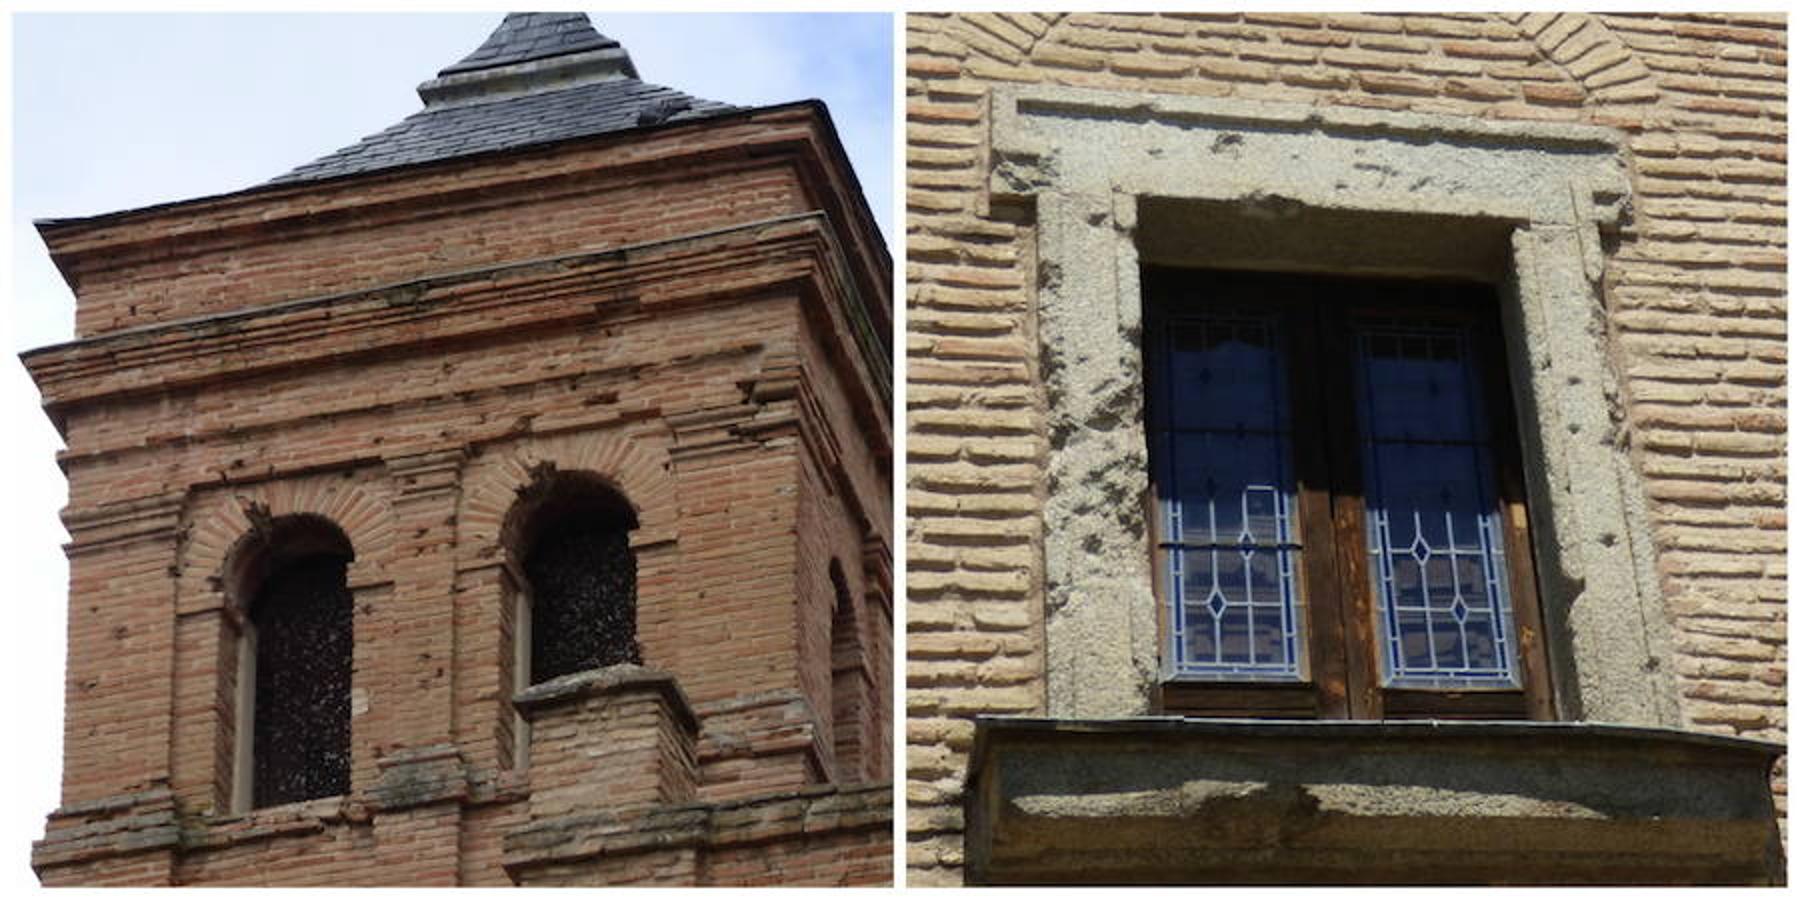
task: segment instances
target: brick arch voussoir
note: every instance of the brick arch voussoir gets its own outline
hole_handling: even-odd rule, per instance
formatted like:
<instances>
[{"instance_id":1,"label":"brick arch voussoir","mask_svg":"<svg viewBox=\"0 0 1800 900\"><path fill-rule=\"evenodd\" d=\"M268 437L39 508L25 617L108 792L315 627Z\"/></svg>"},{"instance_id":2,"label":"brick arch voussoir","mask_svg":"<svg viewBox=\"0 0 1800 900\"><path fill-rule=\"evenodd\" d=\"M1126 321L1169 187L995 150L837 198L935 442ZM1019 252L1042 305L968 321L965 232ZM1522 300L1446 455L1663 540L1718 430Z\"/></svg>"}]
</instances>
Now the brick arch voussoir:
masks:
<instances>
[{"instance_id":1,"label":"brick arch voussoir","mask_svg":"<svg viewBox=\"0 0 1800 900\"><path fill-rule=\"evenodd\" d=\"M1016 68L1026 63L1058 23L1066 19L1068 13L1024 13L1028 17L1037 19L1041 26L1023 47L1016 46L983 27L984 17L998 14L954 14L938 19L922 19L919 24L936 39L921 48L929 52L941 53L954 48L954 54L963 61L965 68L971 57ZM1032 29L1011 20L1009 24L1031 33Z\"/></svg>"},{"instance_id":2,"label":"brick arch voussoir","mask_svg":"<svg viewBox=\"0 0 1800 900\"><path fill-rule=\"evenodd\" d=\"M677 512L675 484L662 454L648 451L630 434L585 434L563 436L516 446L501 460L475 475L465 489L462 520L465 530L458 544L469 547L477 558L495 558L500 552L503 528L519 492L530 485L545 463L560 471L593 473L619 490L637 516L639 531L672 535Z\"/></svg>"},{"instance_id":3,"label":"brick arch voussoir","mask_svg":"<svg viewBox=\"0 0 1800 900\"><path fill-rule=\"evenodd\" d=\"M1496 18L1517 28L1532 41L1547 61L1561 70L1583 89L1593 101L1606 104L1655 104L1660 98L1660 85L1654 72L1596 16L1588 13L1563 12L1559 13L1500 13Z\"/></svg>"},{"instance_id":4,"label":"brick arch voussoir","mask_svg":"<svg viewBox=\"0 0 1800 900\"><path fill-rule=\"evenodd\" d=\"M309 480L297 482L282 482L238 488L200 513L191 526L183 568L185 578L201 580L195 587L207 593L221 591L231 555L254 529L252 510L264 511L271 518L298 515L318 516L339 529L350 543L355 559L353 566L355 581L378 580L394 544L395 528L388 505L360 485L343 480Z\"/></svg>"}]
</instances>

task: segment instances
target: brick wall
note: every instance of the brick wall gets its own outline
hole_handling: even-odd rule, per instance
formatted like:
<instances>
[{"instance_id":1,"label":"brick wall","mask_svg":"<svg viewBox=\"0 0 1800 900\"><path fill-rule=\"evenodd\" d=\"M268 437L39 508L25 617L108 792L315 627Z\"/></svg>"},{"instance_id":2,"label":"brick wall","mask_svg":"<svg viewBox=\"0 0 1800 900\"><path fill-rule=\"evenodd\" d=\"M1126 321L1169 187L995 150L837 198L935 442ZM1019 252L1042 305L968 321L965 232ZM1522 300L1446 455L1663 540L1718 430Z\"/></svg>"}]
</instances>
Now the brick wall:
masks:
<instances>
[{"instance_id":1,"label":"brick wall","mask_svg":"<svg viewBox=\"0 0 1800 900\"><path fill-rule=\"evenodd\" d=\"M1606 266L1610 361L1623 384L1626 433L1648 489L1660 587L1675 627L1683 719L1694 728L1777 740L1785 738L1785 30L1782 16L1166 14L967 14L908 16L908 267L908 860L911 885L957 883L963 863L961 789L974 715L1044 712L1042 512L1047 438L1033 299L1035 234L1027 214L987 203L986 96L998 84L1052 84L1488 118L1588 122L1622 130L1632 159L1635 209ZM1774 780L1779 804L1786 805L1784 765Z\"/></svg>"},{"instance_id":2,"label":"brick wall","mask_svg":"<svg viewBox=\"0 0 1800 900\"><path fill-rule=\"evenodd\" d=\"M889 547L885 359L873 366L854 323L886 320L886 256L813 105L750 111L715 122L306 185L266 189L51 226L45 239L78 293L78 342L28 353L27 361L67 442L72 577L63 803L35 857L45 883L324 884L506 884L540 871L540 843L570 879L753 881L764 876L728 866L710 875L709 852L741 842L713 818L727 801L799 810L759 834L774 868L813 883L886 881L886 763L831 783L830 696L812 670L829 647L831 587L816 584L805 548L830 544L863 594L885 593L883 567L864 565L864 546ZM610 791L543 785L533 813L533 767L516 763L512 637L519 582L505 532L519 492L546 470L595 472L636 507L639 632L644 664L676 679L699 734L647 739L702 783L609 801ZM322 515L349 537L356 624L350 796L231 815L238 623L229 567L257 516ZM664 827L664 807L709 823L689 837L690 867L669 869L648 848L614 852L606 871L580 865L579 833L545 828L563 818L630 813L631 828ZM598 713L576 736L595 742L643 717ZM586 750L545 748L540 782ZM818 809L847 799L859 812L827 825Z\"/></svg>"}]
</instances>

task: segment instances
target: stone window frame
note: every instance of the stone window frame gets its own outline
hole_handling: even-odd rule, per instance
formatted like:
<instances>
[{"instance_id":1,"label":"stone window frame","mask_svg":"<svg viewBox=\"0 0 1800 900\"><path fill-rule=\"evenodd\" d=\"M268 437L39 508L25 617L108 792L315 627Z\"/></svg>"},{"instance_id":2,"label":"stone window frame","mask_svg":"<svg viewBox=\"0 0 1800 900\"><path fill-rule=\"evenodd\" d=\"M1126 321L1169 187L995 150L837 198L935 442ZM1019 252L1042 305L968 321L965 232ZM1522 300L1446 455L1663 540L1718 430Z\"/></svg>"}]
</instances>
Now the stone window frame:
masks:
<instances>
[{"instance_id":1,"label":"stone window frame","mask_svg":"<svg viewBox=\"0 0 1800 900\"><path fill-rule=\"evenodd\" d=\"M1046 709L1053 717L1090 718L1145 714L1161 671L1147 507L1149 470L1144 432L1139 267L1144 262L1356 274L1483 276L1499 288L1508 367L1528 469L1527 490L1558 718L1678 726L1680 719L1643 488L1623 429L1618 381L1610 365L1602 286L1606 247L1629 216L1629 164L1618 132L1587 124L1489 121L1457 117L1044 86L996 89L988 96L990 201L1035 207L1036 308L1049 440L1044 525Z\"/></svg>"}]
</instances>

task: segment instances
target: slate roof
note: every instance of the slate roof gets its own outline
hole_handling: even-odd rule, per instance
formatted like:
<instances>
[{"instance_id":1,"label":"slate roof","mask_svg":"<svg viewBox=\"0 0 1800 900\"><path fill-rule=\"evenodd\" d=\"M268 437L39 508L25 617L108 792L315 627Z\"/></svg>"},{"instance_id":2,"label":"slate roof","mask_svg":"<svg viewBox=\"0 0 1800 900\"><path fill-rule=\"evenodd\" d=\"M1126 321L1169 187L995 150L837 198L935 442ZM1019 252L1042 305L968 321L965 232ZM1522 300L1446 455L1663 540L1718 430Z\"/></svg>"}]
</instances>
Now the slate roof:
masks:
<instances>
[{"instance_id":1,"label":"slate roof","mask_svg":"<svg viewBox=\"0 0 1800 900\"><path fill-rule=\"evenodd\" d=\"M594 29L584 13L514 13L506 16L499 27L479 48L457 63L440 71L441 75L493 67L588 50L620 47L618 42L601 34Z\"/></svg>"},{"instance_id":2,"label":"slate roof","mask_svg":"<svg viewBox=\"0 0 1800 900\"><path fill-rule=\"evenodd\" d=\"M666 121L693 120L738 109L730 105L695 97L674 89L641 81L620 43L597 32L582 13L511 13L478 49L419 88L427 108L378 133L271 180L271 184L304 182L656 125ZM447 81L457 83L465 96L445 101L433 89ZM547 63L566 63L560 71ZM492 95L481 93L490 84Z\"/></svg>"}]
</instances>

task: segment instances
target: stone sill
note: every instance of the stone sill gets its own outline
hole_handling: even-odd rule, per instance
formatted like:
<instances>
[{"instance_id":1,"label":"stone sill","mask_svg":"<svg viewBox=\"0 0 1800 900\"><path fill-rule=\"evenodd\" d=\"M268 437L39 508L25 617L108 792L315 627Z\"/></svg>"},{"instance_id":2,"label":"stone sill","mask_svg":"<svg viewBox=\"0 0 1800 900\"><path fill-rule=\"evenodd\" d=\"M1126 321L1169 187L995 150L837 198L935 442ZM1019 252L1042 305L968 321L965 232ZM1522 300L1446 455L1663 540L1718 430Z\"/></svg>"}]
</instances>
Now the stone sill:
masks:
<instances>
[{"instance_id":1,"label":"stone sill","mask_svg":"<svg viewBox=\"0 0 1800 900\"><path fill-rule=\"evenodd\" d=\"M968 878L971 883L1436 883L1589 884L1781 883L1784 864L1768 776L1783 747L1765 742L1663 729L1578 723L1432 721L1336 722L1151 718L1080 720L978 718L965 799Z\"/></svg>"},{"instance_id":2,"label":"stone sill","mask_svg":"<svg viewBox=\"0 0 1800 900\"><path fill-rule=\"evenodd\" d=\"M699 726L690 702L672 674L627 663L573 673L530 686L514 696L513 704L529 718L538 716L544 710L590 698L611 694L646 691L662 693L672 712L690 732L698 732Z\"/></svg>"}]
</instances>

